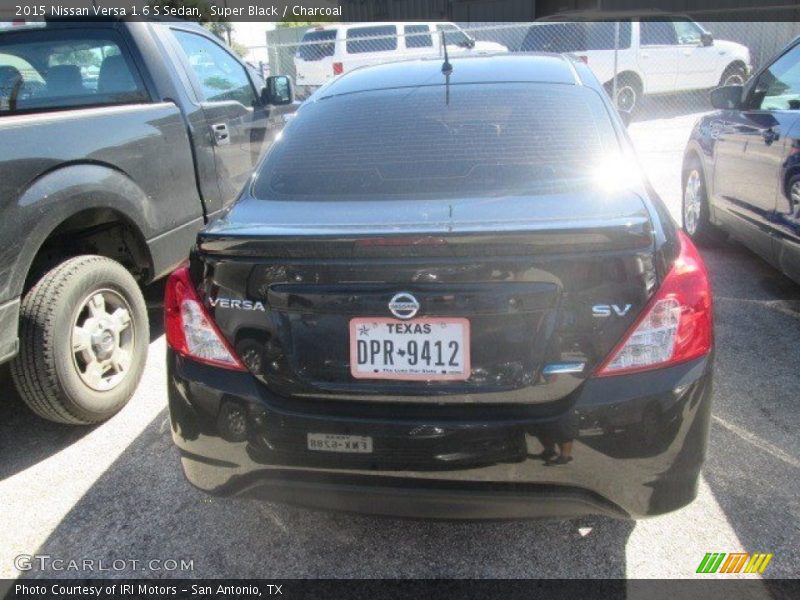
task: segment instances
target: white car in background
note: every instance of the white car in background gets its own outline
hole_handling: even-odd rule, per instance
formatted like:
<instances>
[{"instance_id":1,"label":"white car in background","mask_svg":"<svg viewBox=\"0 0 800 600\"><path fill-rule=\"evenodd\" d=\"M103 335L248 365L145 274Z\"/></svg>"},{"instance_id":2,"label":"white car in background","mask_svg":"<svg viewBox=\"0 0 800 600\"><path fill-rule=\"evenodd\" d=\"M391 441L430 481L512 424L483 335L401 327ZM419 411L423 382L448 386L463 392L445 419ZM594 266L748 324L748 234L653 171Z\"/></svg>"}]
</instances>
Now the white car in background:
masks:
<instances>
[{"instance_id":1,"label":"white car in background","mask_svg":"<svg viewBox=\"0 0 800 600\"><path fill-rule=\"evenodd\" d=\"M615 102L620 111L633 112L643 95L683 92L744 83L751 69L749 48L734 42L714 39L711 33L688 17L654 12L645 16L632 17L630 13L603 13L599 21L600 13L564 13L543 19L531 26L520 48L522 51L571 53L587 64L612 96L615 73L615 36L619 36L616 60L617 86Z\"/></svg>"},{"instance_id":2,"label":"white car in background","mask_svg":"<svg viewBox=\"0 0 800 600\"><path fill-rule=\"evenodd\" d=\"M444 31L449 56L496 53L509 51L507 47L499 43L475 40L454 23L438 22L398 22L386 23L331 24L308 29L295 55L296 82L297 86L320 86L336 76L358 67L414 58L442 56L441 35Z\"/></svg>"}]
</instances>

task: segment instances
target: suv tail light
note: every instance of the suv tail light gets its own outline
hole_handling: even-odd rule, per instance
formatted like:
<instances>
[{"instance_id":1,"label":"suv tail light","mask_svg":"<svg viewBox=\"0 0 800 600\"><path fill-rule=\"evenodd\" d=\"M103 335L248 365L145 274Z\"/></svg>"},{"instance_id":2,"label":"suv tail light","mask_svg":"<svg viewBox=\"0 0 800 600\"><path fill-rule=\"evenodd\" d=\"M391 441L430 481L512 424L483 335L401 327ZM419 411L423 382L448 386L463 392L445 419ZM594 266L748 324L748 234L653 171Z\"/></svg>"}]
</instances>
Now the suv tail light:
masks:
<instances>
[{"instance_id":1,"label":"suv tail light","mask_svg":"<svg viewBox=\"0 0 800 600\"><path fill-rule=\"evenodd\" d=\"M233 350L221 334L203 305L189 275L188 267L184 266L171 273L167 282L165 293L165 332L168 345L178 353L199 362L237 371L245 371L246 369Z\"/></svg>"},{"instance_id":2,"label":"suv tail light","mask_svg":"<svg viewBox=\"0 0 800 600\"><path fill-rule=\"evenodd\" d=\"M343 73L343 63L339 62L334 62L333 65L333 74L335 75L339 75Z\"/></svg>"},{"instance_id":3,"label":"suv tail light","mask_svg":"<svg viewBox=\"0 0 800 600\"><path fill-rule=\"evenodd\" d=\"M703 356L711 350L713 343L713 323L711 290L705 265L695 246L683 231L679 231L680 253L656 294L652 297L637 320L595 372L595 376L610 376L666 367Z\"/></svg>"}]
</instances>

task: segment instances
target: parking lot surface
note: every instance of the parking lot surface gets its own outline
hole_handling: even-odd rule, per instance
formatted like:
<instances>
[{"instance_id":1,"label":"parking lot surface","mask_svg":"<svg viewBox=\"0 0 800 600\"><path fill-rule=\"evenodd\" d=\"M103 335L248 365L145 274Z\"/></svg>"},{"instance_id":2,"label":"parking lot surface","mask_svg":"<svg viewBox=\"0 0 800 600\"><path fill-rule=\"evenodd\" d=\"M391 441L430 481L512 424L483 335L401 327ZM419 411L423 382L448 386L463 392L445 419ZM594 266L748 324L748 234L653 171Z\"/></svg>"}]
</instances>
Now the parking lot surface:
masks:
<instances>
[{"instance_id":1,"label":"parking lot surface","mask_svg":"<svg viewBox=\"0 0 800 600\"><path fill-rule=\"evenodd\" d=\"M0 409L0 521L0 579L20 575L18 555L44 555L65 560L126 561L120 569L94 573L98 576L300 577L692 577L706 552L767 552L775 554L763 577L800 577L800 477L798 377L800 358L800 288L741 246L729 243L704 251L714 286L717 348L713 416L708 459L695 503L666 516L635 522L596 518L552 522L524 521L485 523L407 521L318 512L249 500L211 498L193 489L183 478L171 440L166 403L164 352L158 284L147 290L152 309L150 353L142 383L128 406L109 422L89 429L63 426L36 419L13 394L7 372L0 377L5 393ZM677 219L680 209L680 163L685 141L697 114L683 113L671 103L632 124L630 129L644 167ZM51 566L27 572L27 576L87 577L87 571L54 571ZM191 568L168 570L169 560L192 561Z\"/></svg>"}]
</instances>

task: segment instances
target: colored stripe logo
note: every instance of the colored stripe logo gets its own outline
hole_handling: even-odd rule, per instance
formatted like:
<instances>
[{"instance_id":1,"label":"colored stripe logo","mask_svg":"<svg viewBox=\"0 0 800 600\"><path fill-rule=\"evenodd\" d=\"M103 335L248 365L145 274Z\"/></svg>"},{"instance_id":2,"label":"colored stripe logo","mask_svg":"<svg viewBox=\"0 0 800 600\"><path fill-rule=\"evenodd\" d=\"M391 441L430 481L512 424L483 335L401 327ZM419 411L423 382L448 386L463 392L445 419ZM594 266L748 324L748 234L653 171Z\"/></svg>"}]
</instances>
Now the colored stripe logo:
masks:
<instances>
[{"instance_id":1,"label":"colored stripe logo","mask_svg":"<svg viewBox=\"0 0 800 600\"><path fill-rule=\"evenodd\" d=\"M741 573L763 573L773 557L773 553L757 553L753 554L745 553L707 553L702 560L697 568L696 572L705 574L720 573L728 574Z\"/></svg>"}]
</instances>

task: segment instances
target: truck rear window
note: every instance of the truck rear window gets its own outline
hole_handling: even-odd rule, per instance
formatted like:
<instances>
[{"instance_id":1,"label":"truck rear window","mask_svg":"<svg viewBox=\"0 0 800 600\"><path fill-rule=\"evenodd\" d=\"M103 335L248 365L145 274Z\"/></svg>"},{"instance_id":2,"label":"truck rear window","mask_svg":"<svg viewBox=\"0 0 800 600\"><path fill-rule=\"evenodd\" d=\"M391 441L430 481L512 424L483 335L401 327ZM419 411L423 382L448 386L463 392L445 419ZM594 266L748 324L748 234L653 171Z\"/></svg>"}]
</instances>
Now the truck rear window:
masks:
<instances>
[{"instance_id":1,"label":"truck rear window","mask_svg":"<svg viewBox=\"0 0 800 600\"><path fill-rule=\"evenodd\" d=\"M302 40L302 44L299 47L296 56L301 59L307 61L316 61L324 58L333 56L335 51L336 30L325 30L321 31L313 31L305 33Z\"/></svg>"},{"instance_id":2,"label":"truck rear window","mask_svg":"<svg viewBox=\"0 0 800 600\"><path fill-rule=\"evenodd\" d=\"M600 94L586 87L552 84L510 83L489 85L475 84L442 85L370 91L329 97L307 104L286 128L258 170L253 194L262 199L293 199L466 197L567 192L588 184L590 171L611 152L619 152L619 142Z\"/></svg>"},{"instance_id":3,"label":"truck rear window","mask_svg":"<svg viewBox=\"0 0 800 600\"><path fill-rule=\"evenodd\" d=\"M116 32L82 31L70 30L57 32L41 31L0 36L0 114L135 102L147 101L147 95L128 58L124 55Z\"/></svg>"}]
</instances>

